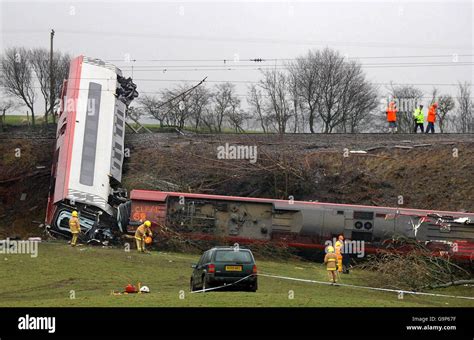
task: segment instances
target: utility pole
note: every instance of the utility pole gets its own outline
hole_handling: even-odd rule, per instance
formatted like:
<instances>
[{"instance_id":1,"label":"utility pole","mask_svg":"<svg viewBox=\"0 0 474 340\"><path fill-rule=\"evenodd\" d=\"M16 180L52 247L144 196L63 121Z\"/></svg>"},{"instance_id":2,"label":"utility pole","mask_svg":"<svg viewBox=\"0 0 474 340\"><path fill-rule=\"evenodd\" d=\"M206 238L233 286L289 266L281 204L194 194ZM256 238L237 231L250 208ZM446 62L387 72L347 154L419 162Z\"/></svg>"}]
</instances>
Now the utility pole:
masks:
<instances>
[{"instance_id":1,"label":"utility pole","mask_svg":"<svg viewBox=\"0 0 474 340\"><path fill-rule=\"evenodd\" d=\"M51 29L50 38L50 110L51 116L53 120L53 124L55 122L54 111L54 80L53 59L53 44L54 36L55 32L54 29ZM45 113L45 117L46 127L47 125L47 113Z\"/></svg>"}]
</instances>

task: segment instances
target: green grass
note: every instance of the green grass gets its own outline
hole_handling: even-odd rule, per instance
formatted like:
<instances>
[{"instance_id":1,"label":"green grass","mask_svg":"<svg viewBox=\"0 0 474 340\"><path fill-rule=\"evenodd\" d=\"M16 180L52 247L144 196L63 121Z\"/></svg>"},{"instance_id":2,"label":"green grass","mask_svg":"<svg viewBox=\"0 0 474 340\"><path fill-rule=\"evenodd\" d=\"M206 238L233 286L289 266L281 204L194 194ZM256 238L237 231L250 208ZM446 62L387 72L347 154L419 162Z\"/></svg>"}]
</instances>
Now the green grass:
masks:
<instances>
[{"instance_id":1,"label":"green grass","mask_svg":"<svg viewBox=\"0 0 474 340\"><path fill-rule=\"evenodd\" d=\"M62 241L40 243L37 257L33 258L28 255L0 254L0 287L0 306L66 306L158 306L181 307L264 307L359 306L420 307L425 306L474 306L473 300L419 296L405 296L403 300L399 300L396 293L369 291L346 287L297 282L259 276L259 289L256 293L244 292L216 292L189 294L190 265L198 260L198 255L152 251L150 255L126 252L121 249L83 246L72 248ZM301 278L326 281L326 270L321 264L294 260L283 261L262 260L257 259L259 272ZM111 290L123 290L124 286L139 281L151 288L151 294L111 295ZM343 283L369 285L374 273L353 270L351 274L343 276ZM444 294L474 296L473 288L463 287L453 287L432 292ZM70 299L71 290L75 290L75 299ZM294 299L289 299L290 291L294 291ZM180 291L184 291L184 299L180 299Z\"/></svg>"},{"instance_id":2,"label":"green grass","mask_svg":"<svg viewBox=\"0 0 474 340\"><path fill-rule=\"evenodd\" d=\"M5 124L7 125L16 126L27 125L28 123L26 115L5 115ZM35 115L35 123L38 124L43 122L44 120L44 116ZM31 114L28 118L29 118L30 125L32 121ZM51 118L47 120L51 121ZM3 119L3 115L1 118L0 119Z\"/></svg>"}]
</instances>

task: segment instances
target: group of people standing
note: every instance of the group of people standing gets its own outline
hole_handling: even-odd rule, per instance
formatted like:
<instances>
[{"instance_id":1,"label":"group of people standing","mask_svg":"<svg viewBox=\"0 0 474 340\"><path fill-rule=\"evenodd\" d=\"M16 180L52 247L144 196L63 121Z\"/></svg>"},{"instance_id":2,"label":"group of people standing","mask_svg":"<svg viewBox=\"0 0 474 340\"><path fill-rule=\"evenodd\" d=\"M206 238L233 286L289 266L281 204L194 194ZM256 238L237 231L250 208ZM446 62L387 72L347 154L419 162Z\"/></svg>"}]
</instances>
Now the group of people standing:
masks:
<instances>
[{"instance_id":1,"label":"group of people standing","mask_svg":"<svg viewBox=\"0 0 474 340\"><path fill-rule=\"evenodd\" d=\"M426 118L427 124L426 132L424 129L425 116L423 110L423 105L419 105L414 111L413 113L414 129L414 133L417 133L419 127L421 132L430 133L435 133L434 125L436 121L436 117L438 106L436 102L430 105ZM397 114L398 110L396 106L396 103L392 101L389 104L386 111L387 115L387 121L389 125L389 132L393 133L397 132Z\"/></svg>"},{"instance_id":2,"label":"group of people standing","mask_svg":"<svg viewBox=\"0 0 474 340\"><path fill-rule=\"evenodd\" d=\"M337 282L337 275L340 273L349 273L349 263L350 259L348 254L344 251L344 235L339 235L337 240L333 246L328 246L326 249L326 254L324 260L327 270L330 282L335 283Z\"/></svg>"}]
</instances>

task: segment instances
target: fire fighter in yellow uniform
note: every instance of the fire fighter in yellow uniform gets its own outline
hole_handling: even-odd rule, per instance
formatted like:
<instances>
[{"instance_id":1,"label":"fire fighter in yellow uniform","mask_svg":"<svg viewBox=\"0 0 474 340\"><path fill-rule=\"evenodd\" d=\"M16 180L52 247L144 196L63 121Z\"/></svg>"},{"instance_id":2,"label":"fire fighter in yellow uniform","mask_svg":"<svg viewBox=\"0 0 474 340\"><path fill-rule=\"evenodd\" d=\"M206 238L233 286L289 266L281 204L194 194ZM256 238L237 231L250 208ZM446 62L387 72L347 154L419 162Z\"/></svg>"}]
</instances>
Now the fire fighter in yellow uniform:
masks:
<instances>
[{"instance_id":1,"label":"fire fighter in yellow uniform","mask_svg":"<svg viewBox=\"0 0 474 340\"><path fill-rule=\"evenodd\" d=\"M334 249L332 246L328 246L326 250L327 254L325 255L324 262L327 266L328 275L329 277L329 281L333 283L336 283L336 267L337 257L335 253L334 255Z\"/></svg>"},{"instance_id":2,"label":"fire fighter in yellow uniform","mask_svg":"<svg viewBox=\"0 0 474 340\"><path fill-rule=\"evenodd\" d=\"M80 224L77 211L73 211L71 215L73 215L72 216L69 221L69 225L72 236L71 242L70 243L72 247L76 246L76 241L77 243L78 236L81 231Z\"/></svg>"},{"instance_id":3,"label":"fire fighter in yellow uniform","mask_svg":"<svg viewBox=\"0 0 474 340\"><path fill-rule=\"evenodd\" d=\"M340 274L343 270L343 255L342 255L344 243L344 239L343 235L339 235L338 239L335 244L335 253L337 257L337 269Z\"/></svg>"},{"instance_id":4,"label":"fire fighter in yellow uniform","mask_svg":"<svg viewBox=\"0 0 474 340\"><path fill-rule=\"evenodd\" d=\"M145 240L146 236L152 237L152 232L150 228L151 226L151 222L147 220L137 228L135 235L137 250L140 252L145 252Z\"/></svg>"}]
</instances>

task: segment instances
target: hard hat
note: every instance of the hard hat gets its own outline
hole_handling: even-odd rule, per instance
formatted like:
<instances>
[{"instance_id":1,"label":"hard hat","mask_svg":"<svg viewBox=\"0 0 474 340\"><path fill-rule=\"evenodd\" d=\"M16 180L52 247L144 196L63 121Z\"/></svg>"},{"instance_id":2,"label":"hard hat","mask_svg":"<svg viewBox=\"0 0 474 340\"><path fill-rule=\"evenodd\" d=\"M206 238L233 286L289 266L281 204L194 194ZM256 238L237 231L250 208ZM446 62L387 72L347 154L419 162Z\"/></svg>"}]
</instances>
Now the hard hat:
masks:
<instances>
[{"instance_id":1,"label":"hard hat","mask_svg":"<svg viewBox=\"0 0 474 340\"><path fill-rule=\"evenodd\" d=\"M149 236L148 235L145 239L145 244L151 244L152 242L152 238Z\"/></svg>"},{"instance_id":2,"label":"hard hat","mask_svg":"<svg viewBox=\"0 0 474 340\"><path fill-rule=\"evenodd\" d=\"M145 293L150 293L150 289L146 286L142 286L140 289L140 292Z\"/></svg>"},{"instance_id":3,"label":"hard hat","mask_svg":"<svg viewBox=\"0 0 474 340\"><path fill-rule=\"evenodd\" d=\"M71 213L72 217L77 217L78 215L77 211L72 211L72 215Z\"/></svg>"},{"instance_id":4,"label":"hard hat","mask_svg":"<svg viewBox=\"0 0 474 340\"><path fill-rule=\"evenodd\" d=\"M151 226L151 222L147 220L147 221L144 222L145 226L150 227Z\"/></svg>"},{"instance_id":5,"label":"hard hat","mask_svg":"<svg viewBox=\"0 0 474 340\"><path fill-rule=\"evenodd\" d=\"M332 246L328 246L326 249L327 253L333 253L334 252L334 248Z\"/></svg>"}]
</instances>

